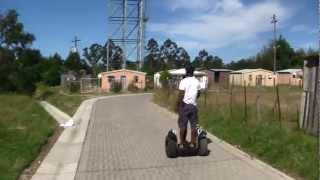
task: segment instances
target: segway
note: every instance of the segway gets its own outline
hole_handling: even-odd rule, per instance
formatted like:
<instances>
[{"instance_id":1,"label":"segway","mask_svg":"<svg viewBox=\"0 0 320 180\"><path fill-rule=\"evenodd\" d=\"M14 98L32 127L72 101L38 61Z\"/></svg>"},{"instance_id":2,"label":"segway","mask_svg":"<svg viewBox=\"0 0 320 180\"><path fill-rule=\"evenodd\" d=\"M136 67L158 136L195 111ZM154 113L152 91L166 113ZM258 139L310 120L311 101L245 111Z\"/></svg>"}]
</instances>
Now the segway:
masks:
<instances>
[{"instance_id":1,"label":"segway","mask_svg":"<svg viewBox=\"0 0 320 180\"><path fill-rule=\"evenodd\" d=\"M190 155L197 155L204 156L208 155L208 141L206 135L207 135L206 131L198 127L197 130L197 146L192 148L188 146L182 148L178 147L178 139L176 130L171 129L168 133L165 140L165 145L166 153L167 157L171 158L175 158L179 156Z\"/></svg>"}]
</instances>

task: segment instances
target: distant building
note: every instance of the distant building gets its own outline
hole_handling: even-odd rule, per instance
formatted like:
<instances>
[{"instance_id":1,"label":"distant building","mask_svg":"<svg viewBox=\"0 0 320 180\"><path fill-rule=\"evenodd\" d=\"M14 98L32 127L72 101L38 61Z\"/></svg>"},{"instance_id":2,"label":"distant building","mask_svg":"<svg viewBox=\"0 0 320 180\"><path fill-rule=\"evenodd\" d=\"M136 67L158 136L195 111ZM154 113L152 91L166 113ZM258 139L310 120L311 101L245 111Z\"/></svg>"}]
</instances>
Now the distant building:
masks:
<instances>
[{"instance_id":1,"label":"distant building","mask_svg":"<svg viewBox=\"0 0 320 180\"><path fill-rule=\"evenodd\" d=\"M268 70L262 69L244 69L242 70L234 71L230 73L229 82L234 85L244 86L245 85L254 87L255 86L273 86L274 82L274 80L272 79L276 78L276 76L274 76L273 72ZM275 83L277 80L275 79Z\"/></svg>"},{"instance_id":2,"label":"distant building","mask_svg":"<svg viewBox=\"0 0 320 180\"><path fill-rule=\"evenodd\" d=\"M172 77L171 82L173 86L178 87L178 86L180 82L186 75L185 67L180 69L176 69L168 70L168 71L171 76ZM200 81L202 90L203 89L206 89L208 84L208 78L206 72L200 71L194 71L194 76ZM161 87L160 76L161 76L161 72L158 72L154 74L154 86L157 87Z\"/></svg>"},{"instance_id":3,"label":"distant building","mask_svg":"<svg viewBox=\"0 0 320 180\"><path fill-rule=\"evenodd\" d=\"M229 69L208 69L210 70L206 70L207 75L208 77L208 81L210 85L215 84L220 84L222 85L229 84L229 79L230 73L233 71Z\"/></svg>"},{"instance_id":4,"label":"distant building","mask_svg":"<svg viewBox=\"0 0 320 180\"><path fill-rule=\"evenodd\" d=\"M123 89L127 89L130 83L133 83L136 87L140 89L144 89L145 88L146 78L146 73L138 71L129 70L125 69L120 69L122 70L117 70L105 72L100 73L98 76L100 78L101 90L104 92L110 92L110 89L112 85L112 83L116 82L120 82L122 83L122 87Z\"/></svg>"},{"instance_id":5,"label":"distant building","mask_svg":"<svg viewBox=\"0 0 320 180\"><path fill-rule=\"evenodd\" d=\"M285 85L302 86L303 78L303 70L301 69L287 69L283 70L277 71L278 80L278 84Z\"/></svg>"},{"instance_id":6,"label":"distant building","mask_svg":"<svg viewBox=\"0 0 320 180\"><path fill-rule=\"evenodd\" d=\"M71 82L77 81L78 80L77 75L77 73L73 71L68 71L67 73L61 74L60 79L60 85L64 87L68 85Z\"/></svg>"}]
</instances>

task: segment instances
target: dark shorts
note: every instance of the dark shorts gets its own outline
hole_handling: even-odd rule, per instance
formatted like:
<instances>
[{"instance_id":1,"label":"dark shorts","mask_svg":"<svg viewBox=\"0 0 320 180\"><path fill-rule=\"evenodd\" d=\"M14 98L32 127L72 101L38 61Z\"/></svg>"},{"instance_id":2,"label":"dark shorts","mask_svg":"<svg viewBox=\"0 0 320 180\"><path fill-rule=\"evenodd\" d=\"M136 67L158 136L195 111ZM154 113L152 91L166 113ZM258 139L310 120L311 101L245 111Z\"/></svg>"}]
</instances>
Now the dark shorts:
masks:
<instances>
[{"instance_id":1,"label":"dark shorts","mask_svg":"<svg viewBox=\"0 0 320 180\"><path fill-rule=\"evenodd\" d=\"M179 128L187 128L188 120L190 123L191 128L196 128L196 127L198 123L198 112L197 107L191 104L187 104L183 103L182 104L179 109L179 115L178 122Z\"/></svg>"}]
</instances>

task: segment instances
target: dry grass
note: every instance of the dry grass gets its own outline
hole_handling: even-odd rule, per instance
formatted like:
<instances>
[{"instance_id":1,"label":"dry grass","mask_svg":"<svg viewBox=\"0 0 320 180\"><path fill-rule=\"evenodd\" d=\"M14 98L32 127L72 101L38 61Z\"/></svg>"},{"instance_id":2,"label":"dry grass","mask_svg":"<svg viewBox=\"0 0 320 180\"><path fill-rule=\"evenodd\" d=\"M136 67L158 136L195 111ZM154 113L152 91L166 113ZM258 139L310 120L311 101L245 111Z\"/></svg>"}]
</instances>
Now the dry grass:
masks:
<instances>
[{"instance_id":1,"label":"dry grass","mask_svg":"<svg viewBox=\"0 0 320 180\"><path fill-rule=\"evenodd\" d=\"M317 141L316 137L307 135L297 127L298 114L297 109L299 106L300 94L301 90L297 88L281 87L279 88L281 107L282 120L281 127L277 114L273 110L274 101L273 90L269 88L257 89L247 88L247 118L245 119L244 97L243 88L239 87L235 87L232 98L232 106L231 102L230 90L213 91L202 95L198 102L199 110L199 123L210 132L232 144L268 163L275 167L288 173L298 179L304 179L317 180ZM177 91L160 90L155 90L154 97L154 101L160 105L172 110L174 109Z\"/></svg>"}]
</instances>

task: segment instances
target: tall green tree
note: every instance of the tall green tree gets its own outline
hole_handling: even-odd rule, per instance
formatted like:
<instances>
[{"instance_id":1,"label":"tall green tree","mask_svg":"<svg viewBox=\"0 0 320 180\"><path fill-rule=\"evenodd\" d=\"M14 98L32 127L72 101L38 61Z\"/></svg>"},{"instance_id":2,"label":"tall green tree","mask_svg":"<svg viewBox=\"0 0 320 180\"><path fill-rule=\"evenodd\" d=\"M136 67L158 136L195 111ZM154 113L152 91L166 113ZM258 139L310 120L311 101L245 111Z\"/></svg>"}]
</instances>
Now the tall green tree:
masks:
<instances>
[{"instance_id":1,"label":"tall green tree","mask_svg":"<svg viewBox=\"0 0 320 180\"><path fill-rule=\"evenodd\" d=\"M2 82L0 85L0 91L14 91L31 94L35 91L35 83L40 80L39 69L39 63L42 59L41 53L37 50L29 49L32 43L36 39L33 35L29 33L24 31L23 25L18 19L18 13L14 10L10 10L4 14L0 14L0 62L1 66L0 71L0 78Z\"/></svg>"},{"instance_id":2,"label":"tall green tree","mask_svg":"<svg viewBox=\"0 0 320 180\"><path fill-rule=\"evenodd\" d=\"M70 52L64 63L64 65L67 71L68 70L69 70L79 73L82 68L83 68L83 64L81 63L81 59L79 54L76 52Z\"/></svg>"},{"instance_id":3,"label":"tall green tree","mask_svg":"<svg viewBox=\"0 0 320 180\"><path fill-rule=\"evenodd\" d=\"M203 49L204 50L200 50L198 56L196 56L194 61L192 62L195 67L198 68L205 69L218 68L222 68L223 66L223 60L217 56L208 55L210 54L205 50Z\"/></svg>"},{"instance_id":4,"label":"tall green tree","mask_svg":"<svg viewBox=\"0 0 320 180\"><path fill-rule=\"evenodd\" d=\"M0 46L3 47L10 49L18 49L22 48L23 49L32 44L32 43L35 39L34 35L24 31L24 27L23 24L18 21L18 13L14 10L9 10L6 14L2 15L0 15Z\"/></svg>"},{"instance_id":5,"label":"tall green tree","mask_svg":"<svg viewBox=\"0 0 320 180\"><path fill-rule=\"evenodd\" d=\"M84 48L84 52L83 55L85 59L85 61L89 63L92 70L94 76L98 76L96 75L103 70L103 59L105 52L103 46L95 43L96 44L92 44L89 48Z\"/></svg>"},{"instance_id":6,"label":"tall green tree","mask_svg":"<svg viewBox=\"0 0 320 180\"><path fill-rule=\"evenodd\" d=\"M144 71L149 75L151 75L159 71L164 68L164 64L160 61L160 51L158 43L155 39L154 40L153 38L149 40L146 47L147 53L147 54L144 59L143 70Z\"/></svg>"},{"instance_id":7,"label":"tall green tree","mask_svg":"<svg viewBox=\"0 0 320 180\"><path fill-rule=\"evenodd\" d=\"M162 63L166 65L165 69L174 69L179 68L176 65L176 61L178 60L177 53L178 49L178 45L170 39L166 39L163 44L160 48L160 56Z\"/></svg>"},{"instance_id":8,"label":"tall green tree","mask_svg":"<svg viewBox=\"0 0 320 180\"><path fill-rule=\"evenodd\" d=\"M40 70L42 81L46 84L50 86L56 86L60 84L60 78L63 71L63 60L59 54L57 53L53 54L55 55L48 57L50 58L46 58L41 62L40 67L41 70Z\"/></svg>"}]
</instances>

